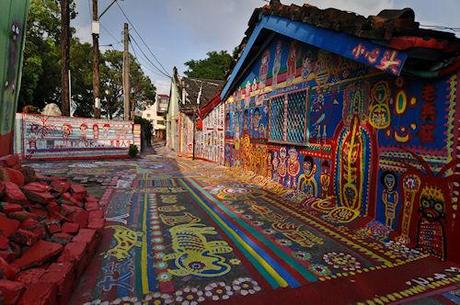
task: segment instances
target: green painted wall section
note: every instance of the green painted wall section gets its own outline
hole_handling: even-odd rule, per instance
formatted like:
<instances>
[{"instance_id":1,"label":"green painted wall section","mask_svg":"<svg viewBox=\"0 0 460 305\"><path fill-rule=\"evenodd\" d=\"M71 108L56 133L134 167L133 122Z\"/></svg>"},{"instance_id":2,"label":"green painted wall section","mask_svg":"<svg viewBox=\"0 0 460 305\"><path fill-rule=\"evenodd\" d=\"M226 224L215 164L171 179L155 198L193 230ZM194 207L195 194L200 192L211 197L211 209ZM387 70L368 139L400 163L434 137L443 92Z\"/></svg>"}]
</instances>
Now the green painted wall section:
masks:
<instances>
[{"instance_id":1,"label":"green painted wall section","mask_svg":"<svg viewBox=\"0 0 460 305\"><path fill-rule=\"evenodd\" d=\"M21 75L26 29L27 16L30 0L0 0L0 7L1 16L0 21L0 135L4 135L10 133L14 127L14 121L18 98L21 80Z\"/></svg>"}]
</instances>

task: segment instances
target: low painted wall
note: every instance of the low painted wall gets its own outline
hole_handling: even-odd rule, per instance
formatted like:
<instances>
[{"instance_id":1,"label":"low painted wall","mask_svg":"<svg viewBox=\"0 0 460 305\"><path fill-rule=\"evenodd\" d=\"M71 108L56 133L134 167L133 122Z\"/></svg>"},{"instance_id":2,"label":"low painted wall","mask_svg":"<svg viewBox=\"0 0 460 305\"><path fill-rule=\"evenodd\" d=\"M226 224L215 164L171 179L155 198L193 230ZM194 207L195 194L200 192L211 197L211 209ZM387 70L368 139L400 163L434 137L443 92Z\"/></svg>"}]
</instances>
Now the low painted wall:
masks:
<instances>
[{"instance_id":1,"label":"low painted wall","mask_svg":"<svg viewBox=\"0 0 460 305\"><path fill-rule=\"evenodd\" d=\"M140 149L140 125L127 121L113 121L98 119L62 117L17 113L15 127L15 153L19 154L23 159L44 160L85 159L118 158L127 157L130 144L136 144Z\"/></svg>"}]
</instances>

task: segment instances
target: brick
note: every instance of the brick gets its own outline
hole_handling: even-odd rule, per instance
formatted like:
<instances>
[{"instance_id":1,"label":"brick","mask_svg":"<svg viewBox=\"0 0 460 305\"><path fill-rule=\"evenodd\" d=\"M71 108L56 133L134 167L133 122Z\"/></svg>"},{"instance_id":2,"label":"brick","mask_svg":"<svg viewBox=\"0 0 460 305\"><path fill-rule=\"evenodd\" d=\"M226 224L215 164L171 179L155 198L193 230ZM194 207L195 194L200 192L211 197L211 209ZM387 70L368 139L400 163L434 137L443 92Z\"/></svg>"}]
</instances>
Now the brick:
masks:
<instances>
[{"instance_id":1,"label":"brick","mask_svg":"<svg viewBox=\"0 0 460 305\"><path fill-rule=\"evenodd\" d=\"M27 200L26 196L24 194L19 187L15 184L11 182L4 182L5 188L4 200L13 203L17 203L21 204L26 202Z\"/></svg>"},{"instance_id":2,"label":"brick","mask_svg":"<svg viewBox=\"0 0 460 305\"><path fill-rule=\"evenodd\" d=\"M96 218L104 218L104 212L100 209L96 210L94 210L89 212L89 218L90 220Z\"/></svg>"},{"instance_id":3,"label":"brick","mask_svg":"<svg viewBox=\"0 0 460 305\"><path fill-rule=\"evenodd\" d=\"M88 201L90 202L86 202L85 207L86 210L89 211L99 210L100 208L100 206L98 202Z\"/></svg>"},{"instance_id":4,"label":"brick","mask_svg":"<svg viewBox=\"0 0 460 305\"><path fill-rule=\"evenodd\" d=\"M26 291L24 293L17 304L18 305L57 305L57 293L58 289L56 284L52 283L37 282L27 287Z\"/></svg>"},{"instance_id":5,"label":"brick","mask_svg":"<svg viewBox=\"0 0 460 305\"><path fill-rule=\"evenodd\" d=\"M73 236L67 233L59 232L61 233L56 233L52 235L51 240L52 241L60 244L65 245L71 242L73 237Z\"/></svg>"},{"instance_id":6,"label":"brick","mask_svg":"<svg viewBox=\"0 0 460 305\"><path fill-rule=\"evenodd\" d=\"M19 299L25 288L24 284L23 284L19 282L6 280L0 280L0 292L2 293L4 300L4 305L12 305L16 304ZM35 303L31 303L27 305L34 304Z\"/></svg>"},{"instance_id":7,"label":"brick","mask_svg":"<svg viewBox=\"0 0 460 305\"><path fill-rule=\"evenodd\" d=\"M8 214L8 217L22 222L27 219L38 219L37 215L34 214L23 210L21 211L13 212Z\"/></svg>"},{"instance_id":8,"label":"brick","mask_svg":"<svg viewBox=\"0 0 460 305\"><path fill-rule=\"evenodd\" d=\"M7 250L9 247L9 239L6 237L1 233L0 234L0 250Z\"/></svg>"},{"instance_id":9,"label":"brick","mask_svg":"<svg viewBox=\"0 0 460 305\"><path fill-rule=\"evenodd\" d=\"M95 251L97 246L100 239L100 236L95 229L89 229L81 228L78 234L74 237L73 241L76 242L83 242L88 244L88 252L92 255Z\"/></svg>"},{"instance_id":10,"label":"brick","mask_svg":"<svg viewBox=\"0 0 460 305\"><path fill-rule=\"evenodd\" d=\"M90 257L87 251L88 247L88 244L84 242L71 242L66 245L62 254L56 262L61 263L69 262L75 264L76 268L76 276L78 277L83 273L87 266L89 262Z\"/></svg>"},{"instance_id":11,"label":"brick","mask_svg":"<svg viewBox=\"0 0 460 305\"><path fill-rule=\"evenodd\" d=\"M47 230L50 234L58 233L61 232L61 227L59 222L57 221L52 221L50 220L46 222L46 226Z\"/></svg>"},{"instance_id":12,"label":"brick","mask_svg":"<svg viewBox=\"0 0 460 305\"><path fill-rule=\"evenodd\" d=\"M25 179L25 184L36 181L37 179L35 171L32 167L28 166L22 166L20 170L23 174Z\"/></svg>"},{"instance_id":13,"label":"brick","mask_svg":"<svg viewBox=\"0 0 460 305\"><path fill-rule=\"evenodd\" d=\"M23 187L23 190L27 198L32 201L35 202L46 205L55 200L54 196L49 192L50 188L46 185L39 182L33 182L28 184Z\"/></svg>"},{"instance_id":14,"label":"brick","mask_svg":"<svg viewBox=\"0 0 460 305\"><path fill-rule=\"evenodd\" d=\"M42 275L46 273L46 268L33 268L21 272L17 275L15 280L20 282L26 285L28 285L39 282Z\"/></svg>"},{"instance_id":15,"label":"brick","mask_svg":"<svg viewBox=\"0 0 460 305\"><path fill-rule=\"evenodd\" d=\"M11 214L11 213L23 211L23 209L22 205L17 204L13 203L5 203L3 204L2 205L2 211L7 214Z\"/></svg>"},{"instance_id":16,"label":"brick","mask_svg":"<svg viewBox=\"0 0 460 305\"><path fill-rule=\"evenodd\" d=\"M12 168L17 166L20 165L20 161L18 156L10 154L2 157L0 157L0 166Z\"/></svg>"},{"instance_id":17,"label":"brick","mask_svg":"<svg viewBox=\"0 0 460 305\"><path fill-rule=\"evenodd\" d=\"M53 190L61 194L62 194L69 191L70 187L70 182L67 180L53 180L50 185Z\"/></svg>"},{"instance_id":18,"label":"brick","mask_svg":"<svg viewBox=\"0 0 460 305\"><path fill-rule=\"evenodd\" d=\"M0 167L0 180L6 182L11 182L17 185L18 186L23 186L24 184L25 179L23 174L21 171L11 168L4 167Z\"/></svg>"},{"instance_id":19,"label":"brick","mask_svg":"<svg viewBox=\"0 0 460 305\"><path fill-rule=\"evenodd\" d=\"M91 218L88 224L88 228L91 229L97 230L99 232L104 228L105 224L105 219L101 218L93 218L92 220Z\"/></svg>"},{"instance_id":20,"label":"brick","mask_svg":"<svg viewBox=\"0 0 460 305\"><path fill-rule=\"evenodd\" d=\"M12 219L0 214L0 232L2 232L4 236L8 238L10 235L17 231L20 225L20 222L16 220Z\"/></svg>"},{"instance_id":21,"label":"brick","mask_svg":"<svg viewBox=\"0 0 460 305\"><path fill-rule=\"evenodd\" d=\"M41 265L61 252L63 248L63 246L59 244L42 240L40 240L30 248L24 252L22 256L12 263L22 270L32 267Z\"/></svg>"},{"instance_id":22,"label":"brick","mask_svg":"<svg viewBox=\"0 0 460 305\"><path fill-rule=\"evenodd\" d=\"M4 278L12 280L13 279L14 279L19 270L13 266L9 264L6 260L0 257L0 278Z\"/></svg>"},{"instance_id":23,"label":"brick","mask_svg":"<svg viewBox=\"0 0 460 305\"><path fill-rule=\"evenodd\" d=\"M10 239L15 242L21 245L28 246L30 246L29 247L33 245L40 239L38 235L30 231L22 229L18 229L17 231L10 236Z\"/></svg>"},{"instance_id":24,"label":"brick","mask_svg":"<svg viewBox=\"0 0 460 305\"><path fill-rule=\"evenodd\" d=\"M82 209L78 209L69 216L71 217L69 217L72 222L77 223L82 227L84 228L87 227L88 223L88 220L89 216L88 212Z\"/></svg>"},{"instance_id":25,"label":"brick","mask_svg":"<svg viewBox=\"0 0 460 305\"><path fill-rule=\"evenodd\" d=\"M72 206L74 205L62 204L61 207L61 211L64 216L67 216L78 210L78 207Z\"/></svg>"},{"instance_id":26,"label":"brick","mask_svg":"<svg viewBox=\"0 0 460 305\"><path fill-rule=\"evenodd\" d=\"M77 234L79 230L80 227L79 224L70 222L67 222L63 224L62 228L62 232L70 234Z\"/></svg>"},{"instance_id":27,"label":"brick","mask_svg":"<svg viewBox=\"0 0 460 305\"><path fill-rule=\"evenodd\" d=\"M70 298L74 284L75 277L75 273L74 264L67 262L62 263L54 263L50 265L45 274L43 274L40 280L45 283L54 283L57 287L57 292L58 304L68 304L68 300L70 300Z\"/></svg>"}]
</instances>

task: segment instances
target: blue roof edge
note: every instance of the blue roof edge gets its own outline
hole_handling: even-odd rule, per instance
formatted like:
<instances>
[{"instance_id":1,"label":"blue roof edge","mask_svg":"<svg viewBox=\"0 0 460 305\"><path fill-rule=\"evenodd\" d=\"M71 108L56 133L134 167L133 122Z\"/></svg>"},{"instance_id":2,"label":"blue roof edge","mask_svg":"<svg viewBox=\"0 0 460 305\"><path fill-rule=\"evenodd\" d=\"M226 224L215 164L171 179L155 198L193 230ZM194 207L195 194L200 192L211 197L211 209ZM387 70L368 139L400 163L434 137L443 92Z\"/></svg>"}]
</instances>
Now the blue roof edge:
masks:
<instances>
[{"instance_id":1,"label":"blue roof edge","mask_svg":"<svg viewBox=\"0 0 460 305\"><path fill-rule=\"evenodd\" d=\"M221 94L221 99L224 100L227 96L229 91L257 38L262 30L266 29L330 52L364 64L372 66L387 73L399 76L406 60L408 56L406 52L402 52L394 49L384 47L370 41L348 34L320 28L304 23L276 16L264 16L255 27L246 45L242 54L234 67L223 88Z\"/></svg>"}]
</instances>

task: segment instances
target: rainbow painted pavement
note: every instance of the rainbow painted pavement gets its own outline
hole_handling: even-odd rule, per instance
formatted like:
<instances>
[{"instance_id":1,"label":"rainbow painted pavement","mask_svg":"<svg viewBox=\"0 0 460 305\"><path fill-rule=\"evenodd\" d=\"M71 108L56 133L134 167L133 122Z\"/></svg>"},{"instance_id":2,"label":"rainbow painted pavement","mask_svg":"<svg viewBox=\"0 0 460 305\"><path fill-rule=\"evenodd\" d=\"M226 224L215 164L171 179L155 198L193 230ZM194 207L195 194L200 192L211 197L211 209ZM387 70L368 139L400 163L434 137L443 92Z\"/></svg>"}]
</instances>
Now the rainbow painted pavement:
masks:
<instances>
[{"instance_id":1,"label":"rainbow painted pavement","mask_svg":"<svg viewBox=\"0 0 460 305\"><path fill-rule=\"evenodd\" d=\"M100 248L81 281L70 304L74 305L89 304L111 305L116 304L182 304L187 305L219 302L223 304L288 304L300 297L309 298L312 304L386 304L423 298L442 300L435 304L458 304L442 296L452 290L451 295L455 295L456 283L460 282L460 270L457 266L443 262L387 240L388 233L383 226L374 222L339 225L321 216L321 211L310 203L306 206L300 195L278 192L254 176L243 177L210 163L157 156L150 156L139 161L122 161L86 162L84 168L70 162L54 169L64 175L78 168L79 178L85 177L92 181L112 181L104 186L111 198L106 213L107 225Z\"/></svg>"}]
</instances>

